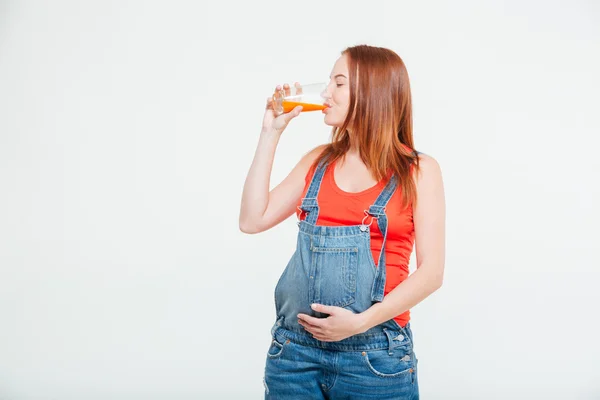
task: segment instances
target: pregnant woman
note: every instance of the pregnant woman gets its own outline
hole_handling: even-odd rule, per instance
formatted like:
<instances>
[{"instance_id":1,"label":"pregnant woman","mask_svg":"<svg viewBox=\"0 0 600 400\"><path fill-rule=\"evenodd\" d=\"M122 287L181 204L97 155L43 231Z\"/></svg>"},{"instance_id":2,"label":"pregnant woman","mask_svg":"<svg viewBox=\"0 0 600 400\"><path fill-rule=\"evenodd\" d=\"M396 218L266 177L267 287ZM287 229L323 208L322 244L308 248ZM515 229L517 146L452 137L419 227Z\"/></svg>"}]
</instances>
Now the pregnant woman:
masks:
<instances>
[{"instance_id":1,"label":"pregnant woman","mask_svg":"<svg viewBox=\"0 0 600 400\"><path fill-rule=\"evenodd\" d=\"M442 286L445 254L445 202L441 170L435 159L415 150L413 143L411 94L408 75L402 59L390 49L361 45L347 48L333 66L325 96L324 122L333 128L331 141L308 152L277 187L269 191L270 175L277 144L288 123L301 113L301 106L279 116L273 109L272 99L268 99L258 146L243 189L239 222L242 232L257 233L270 229L295 213L298 220L297 246L275 288L276 318L271 330L272 341L267 351L264 381L266 399L419 399L418 364L410 322L410 309ZM409 276L409 260L414 246L416 250L417 269Z\"/></svg>"}]
</instances>

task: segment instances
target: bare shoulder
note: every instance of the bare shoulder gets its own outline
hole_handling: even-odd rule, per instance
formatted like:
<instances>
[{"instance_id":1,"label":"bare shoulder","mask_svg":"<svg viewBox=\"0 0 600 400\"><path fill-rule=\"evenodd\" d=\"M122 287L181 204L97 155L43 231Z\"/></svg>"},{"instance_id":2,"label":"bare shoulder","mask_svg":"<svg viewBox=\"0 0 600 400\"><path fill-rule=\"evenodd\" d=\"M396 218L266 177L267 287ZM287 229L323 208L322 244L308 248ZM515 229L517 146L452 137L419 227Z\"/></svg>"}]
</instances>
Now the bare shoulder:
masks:
<instances>
[{"instance_id":1,"label":"bare shoulder","mask_svg":"<svg viewBox=\"0 0 600 400\"><path fill-rule=\"evenodd\" d=\"M328 145L329 144L322 144L317 146L311 150L306 154L304 158L311 161L311 163L315 161L315 160L323 151Z\"/></svg>"},{"instance_id":2,"label":"bare shoulder","mask_svg":"<svg viewBox=\"0 0 600 400\"><path fill-rule=\"evenodd\" d=\"M419 170L416 179L417 184L432 183L438 182L442 180L442 175L441 168L437 160L433 157L427 154L419 153Z\"/></svg>"},{"instance_id":3,"label":"bare shoulder","mask_svg":"<svg viewBox=\"0 0 600 400\"><path fill-rule=\"evenodd\" d=\"M301 191L304 186L306 177L309 172L311 167L319 155L320 155L327 145L323 144L316 147L304 154L280 186L283 186L286 190L290 190L295 193Z\"/></svg>"},{"instance_id":4,"label":"bare shoulder","mask_svg":"<svg viewBox=\"0 0 600 400\"><path fill-rule=\"evenodd\" d=\"M302 169L306 172L309 170L311 166L327 146L327 144L322 144L317 146L305 154L302 158L299 163L302 167Z\"/></svg>"}]
</instances>

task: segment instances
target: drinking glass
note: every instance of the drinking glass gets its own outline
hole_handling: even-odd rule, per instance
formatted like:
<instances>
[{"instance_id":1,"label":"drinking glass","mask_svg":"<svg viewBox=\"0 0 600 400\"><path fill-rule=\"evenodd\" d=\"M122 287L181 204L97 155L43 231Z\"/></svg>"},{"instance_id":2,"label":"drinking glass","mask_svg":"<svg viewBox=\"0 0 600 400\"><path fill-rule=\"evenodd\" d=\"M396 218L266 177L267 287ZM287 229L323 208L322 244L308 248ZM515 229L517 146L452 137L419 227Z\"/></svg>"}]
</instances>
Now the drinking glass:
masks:
<instances>
[{"instance_id":1,"label":"drinking glass","mask_svg":"<svg viewBox=\"0 0 600 400\"><path fill-rule=\"evenodd\" d=\"M325 81L320 83L314 83L303 85L297 83L289 88L289 94L286 94L286 90L282 89L274 93L273 98L273 108L277 115L289 112L297 106L302 106L302 112L325 110L327 107L324 103L324 95L326 90L327 84Z\"/></svg>"}]
</instances>

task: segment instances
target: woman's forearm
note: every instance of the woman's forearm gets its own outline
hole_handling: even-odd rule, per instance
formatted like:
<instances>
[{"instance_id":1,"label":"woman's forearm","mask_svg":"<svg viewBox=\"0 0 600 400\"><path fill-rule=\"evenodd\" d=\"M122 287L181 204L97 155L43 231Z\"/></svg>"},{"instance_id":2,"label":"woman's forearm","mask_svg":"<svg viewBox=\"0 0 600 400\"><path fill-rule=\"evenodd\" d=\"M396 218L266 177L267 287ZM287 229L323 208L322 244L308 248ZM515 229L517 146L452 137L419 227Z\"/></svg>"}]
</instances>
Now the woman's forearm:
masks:
<instances>
[{"instance_id":1,"label":"woman's forearm","mask_svg":"<svg viewBox=\"0 0 600 400\"><path fill-rule=\"evenodd\" d=\"M407 278L384 297L383 301L375 304L360 314L362 318L360 333L364 332L374 326L378 325L399 315L412 308L438 289L442 284L442 277L434 272L440 270L440 268L428 268L425 264L415 271Z\"/></svg>"}]
</instances>

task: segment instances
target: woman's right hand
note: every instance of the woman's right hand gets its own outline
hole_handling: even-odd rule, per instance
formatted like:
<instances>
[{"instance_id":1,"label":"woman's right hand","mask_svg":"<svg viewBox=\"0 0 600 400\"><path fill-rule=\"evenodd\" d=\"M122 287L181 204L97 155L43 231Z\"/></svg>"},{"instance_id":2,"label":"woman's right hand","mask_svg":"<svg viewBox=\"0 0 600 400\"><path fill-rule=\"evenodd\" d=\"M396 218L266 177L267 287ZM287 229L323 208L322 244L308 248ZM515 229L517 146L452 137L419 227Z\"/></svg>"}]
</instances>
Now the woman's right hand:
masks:
<instances>
[{"instance_id":1,"label":"woman's right hand","mask_svg":"<svg viewBox=\"0 0 600 400\"><path fill-rule=\"evenodd\" d=\"M289 112L278 115L273 108L273 99L271 95L267 100L266 108L263 120L262 128L262 132L273 132L281 134L291 120L299 115L303 107L298 106ZM286 96L290 95L290 86L287 84L283 84L283 89ZM281 90L281 86L277 85L274 95ZM296 87L300 86L297 82Z\"/></svg>"}]
</instances>

